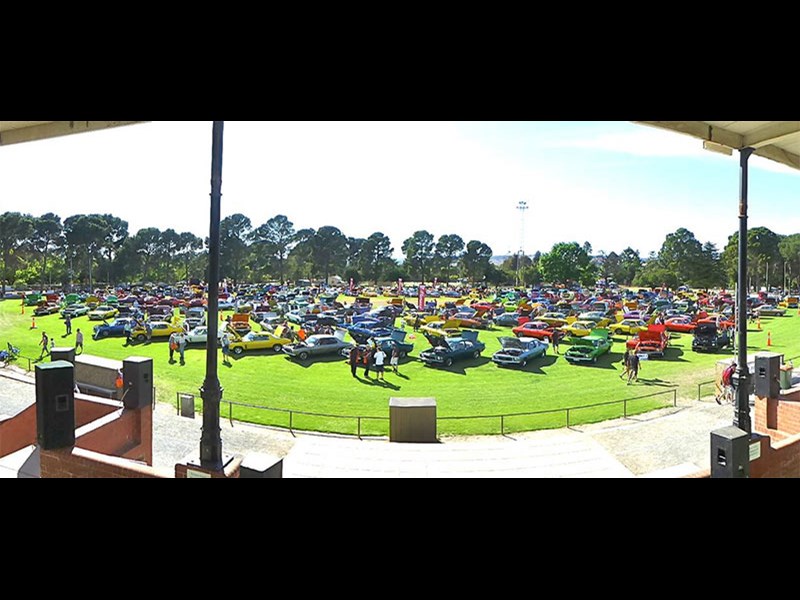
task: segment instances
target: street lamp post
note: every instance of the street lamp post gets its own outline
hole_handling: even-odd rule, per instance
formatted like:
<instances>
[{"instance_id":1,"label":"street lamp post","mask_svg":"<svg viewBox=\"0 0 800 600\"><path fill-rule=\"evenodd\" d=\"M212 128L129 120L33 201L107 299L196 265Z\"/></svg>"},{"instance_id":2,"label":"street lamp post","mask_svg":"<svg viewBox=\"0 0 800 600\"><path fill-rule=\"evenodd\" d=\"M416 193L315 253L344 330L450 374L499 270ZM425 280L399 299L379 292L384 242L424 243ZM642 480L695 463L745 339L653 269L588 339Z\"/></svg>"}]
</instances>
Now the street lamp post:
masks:
<instances>
[{"instance_id":1,"label":"street lamp post","mask_svg":"<svg viewBox=\"0 0 800 600\"><path fill-rule=\"evenodd\" d=\"M222 391L217 371L217 357L218 351L216 341L218 337L218 297L219 275L221 185L223 136L223 121L214 121L212 135L212 154L209 249L209 277L208 286L206 375L200 391L203 402L203 421L200 445L200 463L202 467L220 471L223 465L221 431L219 423Z\"/></svg>"},{"instance_id":2,"label":"street lamp post","mask_svg":"<svg viewBox=\"0 0 800 600\"><path fill-rule=\"evenodd\" d=\"M521 217L520 218L521 227L520 234L520 249L518 253L516 268L516 284L520 285L521 281L520 276L520 269L522 257L524 256L524 218L525 212L528 208L528 203L523 200L518 202L516 209L520 212Z\"/></svg>"}]
</instances>

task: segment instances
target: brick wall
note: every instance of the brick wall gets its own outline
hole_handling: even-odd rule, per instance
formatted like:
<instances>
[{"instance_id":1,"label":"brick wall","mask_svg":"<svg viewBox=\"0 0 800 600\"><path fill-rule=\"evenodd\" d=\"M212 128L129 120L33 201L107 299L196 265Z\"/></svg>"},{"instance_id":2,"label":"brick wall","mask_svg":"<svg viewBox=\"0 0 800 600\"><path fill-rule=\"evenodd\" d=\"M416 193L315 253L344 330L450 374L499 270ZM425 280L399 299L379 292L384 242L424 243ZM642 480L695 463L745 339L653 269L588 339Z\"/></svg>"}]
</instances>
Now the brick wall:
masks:
<instances>
[{"instance_id":1,"label":"brick wall","mask_svg":"<svg viewBox=\"0 0 800 600\"><path fill-rule=\"evenodd\" d=\"M0 421L0 457L10 454L30 445L36 445L37 441L37 431L36 408L35 403L19 413L7 419Z\"/></svg>"},{"instance_id":2,"label":"brick wall","mask_svg":"<svg viewBox=\"0 0 800 600\"><path fill-rule=\"evenodd\" d=\"M171 472L118 457L110 456L81 448L76 447L64 449L40 451L41 477L46 478L174 478Z\"/></svg>"}]
</instances>

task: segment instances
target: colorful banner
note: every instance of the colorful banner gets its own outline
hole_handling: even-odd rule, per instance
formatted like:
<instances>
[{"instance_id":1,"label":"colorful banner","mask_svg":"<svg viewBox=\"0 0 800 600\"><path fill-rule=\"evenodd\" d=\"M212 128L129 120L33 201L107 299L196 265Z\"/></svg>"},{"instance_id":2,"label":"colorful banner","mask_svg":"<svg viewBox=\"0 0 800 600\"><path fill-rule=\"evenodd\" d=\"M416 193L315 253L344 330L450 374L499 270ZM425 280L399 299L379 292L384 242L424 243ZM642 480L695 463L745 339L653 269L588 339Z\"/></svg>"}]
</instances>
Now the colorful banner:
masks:
<instances>
[{"instance_id":1,"label":"colorful banner","mask_svg":"<svg viewBox=\"0 0 800 600\"><path fill-rule=\"evenodd\" d=\"M418 295L418 309L422 312L425 308L425 303L426 289L424 285L420 285Z\"/></svg>"},{"instance_id":2,"label":"colorful banner","mask_svg":"<svg viewBox=\"0 0 800 600\"><path fill-rule=\"evenodd\" d=\"M349 291L351 295L352 295L354 287L354 282L353 278L350 278L349 283Z\"/></svg>"},{"instance_id":3,"label":"colorful banner","mask_svg":"<svg viewBox=\"0 0 800 600\"><path fill-rule=\"evenodd\" d=\"M403 288L403 282L402 278L399 278L397 282L397 290L398 294L402 294Z\"/></svg>"}]
</instances>

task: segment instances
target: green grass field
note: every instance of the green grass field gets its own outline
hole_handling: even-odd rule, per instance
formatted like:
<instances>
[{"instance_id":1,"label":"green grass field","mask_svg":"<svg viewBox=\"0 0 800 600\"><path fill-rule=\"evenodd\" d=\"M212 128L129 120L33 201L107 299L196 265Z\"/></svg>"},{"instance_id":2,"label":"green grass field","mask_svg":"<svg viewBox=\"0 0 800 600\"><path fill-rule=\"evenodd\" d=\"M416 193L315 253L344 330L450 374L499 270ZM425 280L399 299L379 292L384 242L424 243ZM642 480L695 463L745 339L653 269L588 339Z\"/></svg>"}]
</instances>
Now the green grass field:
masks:
<instances>
[{"instance_id":1,"label":"green grass field","mask_svg":"<svg viewBox=\"0 0 800 600\"><path fill-rule=\"evenodd\" d=\"M455 363L449 370L426 367L415 357L428 345L423 336L416 336L414 352L401 363L399 376L387 371L385 384L364 378L359 368L359 379L353 379L344 358L320 360L303 364L274 353L244 355L225 367L220 360L219 377L223 389L222 418L228 418L232 406L234 420L286 427L291 423L295 429L356 434L361 416L360 430L363 435L388 435L388 401L390 397L435 397L441 435L495 434L500 431L500 415L553 411L531 416L505 416L503 424L506 432L562 427L566 425L565 408L570 408L570 424L594 422L622 416L624 405L590 406L661 392L668 393L627 403L627 414L641 413L672 403L672 389L677 389L678 398L696 398L698 383L715 378L715 362L733 353L698 354L691 351L691 336L674 334L665 358L643 361L638 384L628 385L618 377L625 338L617 337L611 352L593 366L570 365L562 356L567 346L562 343L560 356L550 354L529 364L524 370L498 368L489 358L500 347L496 337L511 334L509 328L498 327L493 331L480 331L480 339L488 345L481 359ZM119 359L135 356L153 357L157 401L175 404L177 392L195 393L197 410L203 406L198 391L205 377L205 348L187 349L185 365L169 364L167 341L124 347L124 338L91 340L92 325L85 316L73 319L73 333L80 327L85 334L85 353ZM0 301L0 347L5 348L8 341L20 348L23 357L38 358L40 350L37 345L43 330L56 338L56 346L73 346L75 336L64 337L65 325L59 315L38 317L36 330L30 330L32 308L20 315L20 301ZM748 353L770 350L792 358L800 356L800 317L791 309L786 316L761 319L761 331L751 324L748 336ZM771 333L772 346L767 348L767 331ZM302 413L333 415L337 417L312 416ZM27 368L28 361L23 359L17 364ZM711 385L705 393L714 393Z\"/></svg>"}]
</instances>

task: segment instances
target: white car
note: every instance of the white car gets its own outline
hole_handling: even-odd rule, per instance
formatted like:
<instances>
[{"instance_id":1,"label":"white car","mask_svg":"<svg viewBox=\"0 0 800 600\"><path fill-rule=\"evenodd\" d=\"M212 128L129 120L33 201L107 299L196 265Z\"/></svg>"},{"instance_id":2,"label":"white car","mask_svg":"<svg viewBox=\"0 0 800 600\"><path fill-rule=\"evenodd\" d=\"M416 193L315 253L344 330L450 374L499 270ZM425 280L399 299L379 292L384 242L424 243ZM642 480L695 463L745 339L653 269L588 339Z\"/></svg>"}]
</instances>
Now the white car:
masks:
<instances>
[{"instance_id":1,"label":"white car","mask_svg":"<svg viewBox=\"0 0 800 600\"><path fill-rule=\"evenodd\" d=\"M207 326L203 325L194 328L186 334L186 340L188 344L201 344L205 345L207 342ZM221 338L224 331L224 327L219 327L217 334L218 339Z\"/></svg>"}]
</instances>

